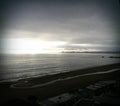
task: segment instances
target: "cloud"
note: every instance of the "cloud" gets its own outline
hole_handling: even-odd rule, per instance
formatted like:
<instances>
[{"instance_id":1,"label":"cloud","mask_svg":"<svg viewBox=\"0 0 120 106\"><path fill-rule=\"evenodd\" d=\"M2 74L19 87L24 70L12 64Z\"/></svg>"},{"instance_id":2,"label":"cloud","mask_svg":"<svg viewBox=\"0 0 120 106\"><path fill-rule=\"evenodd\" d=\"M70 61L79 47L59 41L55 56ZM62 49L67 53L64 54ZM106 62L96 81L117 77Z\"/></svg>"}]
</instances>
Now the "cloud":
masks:
<instances>
[{"instance_id":1,"label":"cloud","mask_svg":"<svg viewBox=\"0 0 120 106\"><path fill-rule=\"evenodd\" d=\"M117 21L119 21L118 19L119 15L117 15L118 13L118 2L117 2L110 0L109 4L106 0L102 1L98 1L92 0L93 1L85 0L77 1L77 0L69 2L62 0L64 1L59 2L61 1L54 2L56 1L48 2L50 1L42 2L44 1L38 2L10 2L6 3L6 8L3 15L9 18L5 18L6 24L5 22L4 32L4 36L1 36L7 39L16 38L16 39L23 38L29 38L38 39L46 41L64 41L68 43L70 45L66 45L65 49L72 48L76 49L79 47L73 46L71 45L73 44L93 44L92 46L88 46L86 45L86 48L90 48L109 49L113 48L112 44L117 46L119 44L116 39L118 36L117 31L118 31L116 26L118 26ZM98 47L97 45L102 45ZM80 46L79 48L80 48L84 48Z\"/></svg>"}]
</instances>

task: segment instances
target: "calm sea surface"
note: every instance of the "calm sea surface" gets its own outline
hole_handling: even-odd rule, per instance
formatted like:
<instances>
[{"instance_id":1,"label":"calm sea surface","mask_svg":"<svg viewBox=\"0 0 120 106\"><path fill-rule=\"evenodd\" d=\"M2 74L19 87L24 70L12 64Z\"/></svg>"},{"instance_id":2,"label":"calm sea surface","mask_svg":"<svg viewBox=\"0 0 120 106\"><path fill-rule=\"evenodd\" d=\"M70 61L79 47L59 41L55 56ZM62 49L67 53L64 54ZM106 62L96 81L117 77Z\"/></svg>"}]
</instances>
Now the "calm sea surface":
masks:
<instances>
[{"instance_id":1,"label":"calm sea surface","mask_svg":"<svg viewBox=\"0 0 120 106\"><path fill-rule=\"evenodd\" d=\"M62 73L67 71L71 71L73 70L86 68L91 67L98 66L115 63L118 63L120 59L118 58L107 58L110 56L116 56L116 54L94 53L63 53L61 54L49 54L25 55L1 55L0 57L2 61L0 63L0 68L1 66L0 73L0 81L11 80L16 80L24 78L31 77L42 76L50 74ZM105 56L103 59L102 56Z\"/></svg>"}]
</instances>

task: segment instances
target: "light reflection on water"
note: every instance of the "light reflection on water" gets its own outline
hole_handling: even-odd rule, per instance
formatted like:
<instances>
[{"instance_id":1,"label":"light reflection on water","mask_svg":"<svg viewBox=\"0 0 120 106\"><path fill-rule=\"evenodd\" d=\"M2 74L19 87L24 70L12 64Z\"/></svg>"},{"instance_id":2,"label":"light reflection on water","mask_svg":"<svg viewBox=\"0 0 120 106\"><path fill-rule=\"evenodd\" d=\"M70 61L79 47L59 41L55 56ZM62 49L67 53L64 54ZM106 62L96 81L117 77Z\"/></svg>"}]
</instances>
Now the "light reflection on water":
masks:
<instances>
[{"instance_id":1,"label":"light reflection on water","mask_svg":"<svg viewBox=\"0 0 120 106\"><path fill-rule=\"evenodd\" d=\"M64 53L62 54L49 54L25 55L2 55L2 61L0 64L1 67L3 67L3 69L1 69L0 74L1 75L0 80L4 80L11 79L9 80L16 79L25 78L27 77L40 76L57 73L79 69L80 69L97 66L108 64L117 63L119 62L119 58L108 58L111 56L116 56L116 54L91 53L76 53L70 54ZM104 56L104 58L101 57Z\"/></svg>"}]
</instances>

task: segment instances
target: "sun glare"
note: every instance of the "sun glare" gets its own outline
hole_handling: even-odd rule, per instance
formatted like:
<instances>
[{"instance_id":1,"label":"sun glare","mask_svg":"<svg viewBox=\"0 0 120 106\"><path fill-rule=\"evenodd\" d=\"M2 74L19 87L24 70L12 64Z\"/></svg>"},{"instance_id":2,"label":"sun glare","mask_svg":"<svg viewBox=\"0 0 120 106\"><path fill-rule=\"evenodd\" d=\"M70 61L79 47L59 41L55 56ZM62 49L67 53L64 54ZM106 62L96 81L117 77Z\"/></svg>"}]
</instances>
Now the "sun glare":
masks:
<instances>
[{"instance_id":1,"label":"sun glare","mask_svg":"<svg viewBox=\"0 0 120 106\"><path fill-rule=\"evenodd\" d=\"M45 53L55 53L60 52L60 49L58 47L63 45L66 43L62 41L44 41L33 39L11 39L7 44L8 47L10 52L12 53L21 54L30 54Z\"/></svg>"}]
</instances>

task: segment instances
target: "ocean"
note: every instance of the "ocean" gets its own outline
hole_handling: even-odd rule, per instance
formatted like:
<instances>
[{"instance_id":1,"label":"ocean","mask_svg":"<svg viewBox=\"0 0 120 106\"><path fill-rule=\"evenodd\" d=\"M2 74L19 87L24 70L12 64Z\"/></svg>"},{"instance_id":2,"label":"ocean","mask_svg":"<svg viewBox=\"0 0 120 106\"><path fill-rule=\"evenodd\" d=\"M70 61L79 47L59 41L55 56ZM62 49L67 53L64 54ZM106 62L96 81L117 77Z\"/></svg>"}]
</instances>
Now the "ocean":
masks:
<instances>
[{"instance_id":1,"label":"ocean","mask_svg":"<svg viewBox=\"0 0 120 106\"><path fill-rule=\"evenodd\" d=\"M33 77L43 76L53 74L59 73L63 73L68 71L72 71L74 70L87 68L92 67L105 65L109 64L118 63L120 60L120 58L108 58L111 56L117 56L117 54L107 53L63 53L59 54L22 54L10 54L0 55L1 60L0 65L0 81L13 81L21 79L24 79L30 77L32 78ZM104 56L104 58L101 57Z\"/></svg>"}]
</instances>

